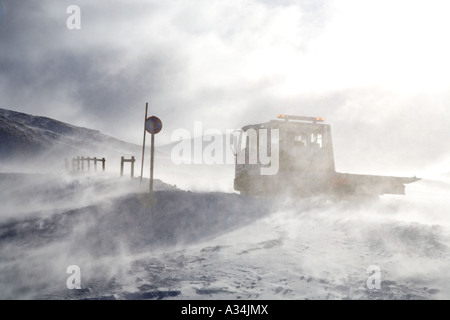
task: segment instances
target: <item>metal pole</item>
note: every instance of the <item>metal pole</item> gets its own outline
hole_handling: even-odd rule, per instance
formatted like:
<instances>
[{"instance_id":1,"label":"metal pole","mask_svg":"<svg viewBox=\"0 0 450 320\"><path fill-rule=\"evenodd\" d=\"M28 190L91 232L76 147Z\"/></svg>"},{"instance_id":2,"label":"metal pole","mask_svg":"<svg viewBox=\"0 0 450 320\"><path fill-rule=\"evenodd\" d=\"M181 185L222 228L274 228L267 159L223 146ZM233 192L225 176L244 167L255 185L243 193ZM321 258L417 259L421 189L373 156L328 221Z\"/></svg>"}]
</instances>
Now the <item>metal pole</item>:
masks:
<instances>
[{"instance_id":1,"label":"metal pole","mask_svg":"<svg viewBox=\"0 0 450 320\"><path fill-rule=\"evenodd\" d=\"M150 189L149 187L150 192L153 192L153 176L154 158L154 134L151 134L151 151L150 168Z\"/></svg>"},{"instance_id":2,"label":"metal pole","mask_svg":"<svg viewBox=\"0 0 450 320\"><path fill-rule=\"evenodd\" d=\"M145 151L145 143L146 137L145 120L147 119L148 109L148 101L146 104L145 114L144 125L143 148L142 149L141 173L140 181L142 182L143 176L144 157Z\"/></svg>"}]
</instances>

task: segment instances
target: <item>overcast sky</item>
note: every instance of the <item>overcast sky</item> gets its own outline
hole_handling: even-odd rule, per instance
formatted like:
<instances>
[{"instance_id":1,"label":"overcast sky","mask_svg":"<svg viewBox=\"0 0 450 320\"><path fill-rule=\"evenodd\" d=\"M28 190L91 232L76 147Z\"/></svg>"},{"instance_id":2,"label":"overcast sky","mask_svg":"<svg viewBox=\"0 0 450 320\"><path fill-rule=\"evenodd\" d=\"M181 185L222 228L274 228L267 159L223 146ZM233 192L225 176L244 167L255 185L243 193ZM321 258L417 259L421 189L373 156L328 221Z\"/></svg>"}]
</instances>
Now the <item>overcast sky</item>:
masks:
<instances>
[{"instance_id":1,"label":"overcast sky","mask_svg":"<svg viewBox=\"0 0 450 320\"><path fill-rule=\"evenodd\" d=\"M303 0L171 0L167 1L135 0L48 0L34 1L0 0L0 107L49 117L98 130L128 142L141 143L145 103L149 101L150 113L162 118L163 129L156 140L160 143L170 142L172 130L179 128L193 129L193 121L203 121L204 128L228 129L270 120L280 113L325 117L332 127L338 169L352 168L363 171L365 166L377 171L405 169L414 172L419 168L447 160L450 148L450 42L447 37L450 27L450 2L446 0ZM67 7L73 3L81 8L81 30L69 30L66 25Z\"/></svg>"}]
</instances>

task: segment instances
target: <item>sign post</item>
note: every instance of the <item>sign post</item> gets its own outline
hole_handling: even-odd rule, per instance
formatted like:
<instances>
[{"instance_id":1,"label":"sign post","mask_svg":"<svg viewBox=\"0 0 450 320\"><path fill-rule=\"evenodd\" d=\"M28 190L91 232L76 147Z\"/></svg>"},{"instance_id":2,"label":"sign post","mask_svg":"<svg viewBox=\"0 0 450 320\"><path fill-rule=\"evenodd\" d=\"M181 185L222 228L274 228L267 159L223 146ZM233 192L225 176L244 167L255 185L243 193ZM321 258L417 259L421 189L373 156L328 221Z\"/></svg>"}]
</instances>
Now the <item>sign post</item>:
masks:
<instances>
[{"instance_id":1,"label":"sign post","mask_svg":"<svg viewBox=\"0 0 450 320\"><path fill-rule=\"evenodd\" d=\"M160 132L162 128L162 123L160 119L155 116L151 116L151 117L146 118L145 125L145 130L151 134L151 145L150 166L150 180L149 191L152 192L153 190L153 178L154 156L154 135ZM141 177L142 179L142 174Z\"/></svg>"},{"instance_id":2,"label":"sign post","mask_svg":"<svg viewBox=\"0 0 450 320\"><path fill-rule=\"evenodd\" d=\"M149 192L153 192L153 177L154 159L154 134L151 134L151 147L150 164L150 173Z\"/></svg>"},{"instance_id":3,"label":"sign post","mask_svg":"<svg viewBox=\"0 0 450 320\"><path fill-rule=\"evenodd\" d=\"M142 154L141 169L141 173L140 180L142 183L143 173L144 160L145 146L145 142L146 134L145 121L147 120L148 106L148 101L146 104L145 115L144 128L143 145Z\"/></svg>"}]
</instances>

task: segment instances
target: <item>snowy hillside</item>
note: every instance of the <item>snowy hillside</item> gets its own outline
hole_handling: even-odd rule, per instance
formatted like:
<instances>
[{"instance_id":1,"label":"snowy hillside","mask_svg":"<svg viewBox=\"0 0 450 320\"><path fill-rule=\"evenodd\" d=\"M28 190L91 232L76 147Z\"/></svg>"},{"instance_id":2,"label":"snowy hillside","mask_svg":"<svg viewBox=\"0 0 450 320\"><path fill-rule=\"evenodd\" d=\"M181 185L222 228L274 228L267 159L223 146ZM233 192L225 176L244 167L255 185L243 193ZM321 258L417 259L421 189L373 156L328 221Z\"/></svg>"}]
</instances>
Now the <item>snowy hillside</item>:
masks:
<instances>
[{"instance_id":1,"label":"snowy hillside","mask_svg":"<svg viewBox=\"0 0 450 320\"><path fill-rule=\"evenodd\" d=\"M103 157L113 154L121 154L125 156L139 152L139 147L135 145L121 141L103 134L98 131L90 129L75 126L45 117L36 116L4 109L0 109L0 160L13 162L10 160L29 163L43 161L63 164L65 157L69 158L79 156Z\"/></svg>"},{"instance_id":2,"label":"snowy hillside","mask_svg":"<svg viewBox=\"0 0 450 320\"><path fill-rule=\"evenodd\" d=\"M62 172L66 171L65 164L65 159L69 160L69 169L71 169L70 160L79 156L89 157L106 158L106 171L118 175L120 171L120 160L122 156L129 158L133 155L136 159L135 168L135 175L140 175L140 161L142 154L142 146L125 142L103 134L99 131L75 126L48 118L8 110L0 109L0 172L50 173L55 171ZM163 180L171 184L175 184L184 189L203 191L222 191L233 192L234 167L230 165L213 166L200 164L196 165L174 164L171 158L171 151L176 142L163 146L158 146L155 150L155 177ZM147 142L144 167L144 177L149 177L149 142ZM128 163L125 167L129 175L129 167Z\"/></svg>"}]
</instances>

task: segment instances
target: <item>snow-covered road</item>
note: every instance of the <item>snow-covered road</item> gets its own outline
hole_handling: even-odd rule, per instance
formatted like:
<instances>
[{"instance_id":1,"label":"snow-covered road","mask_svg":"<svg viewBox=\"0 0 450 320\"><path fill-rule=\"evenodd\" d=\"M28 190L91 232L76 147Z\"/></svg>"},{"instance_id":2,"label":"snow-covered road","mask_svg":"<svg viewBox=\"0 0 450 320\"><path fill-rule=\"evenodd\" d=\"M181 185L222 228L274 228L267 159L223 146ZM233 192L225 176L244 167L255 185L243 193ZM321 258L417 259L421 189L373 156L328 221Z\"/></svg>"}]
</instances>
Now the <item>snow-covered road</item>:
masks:
<instances>
[{"instance_id":1,"label":"snow-covered road","mask_svg":"<svg viewBox=\"0 0 450 320\"><path fill-rule=\"evenodd\" d=\"M105 175L51 175L2 174L0 180L2 211L0 217L0 299L312 299L450 299L450 277L447 272L450 262L450 219L448 215L450 187L447 181L423 180L408 186L406 196L382 196L379 200L359 202L330 202L319 198L299 201L251 199L228 193L188 192L160 182L156 184L157 193L150 197L146 191L147 183L140 184L138 179L122 179ZM78 265L81 271L81 289L68 290L66 281L71 275L65 272L70 265ZM370 276L370 284L380 283L380 289L369 289L367 283ZM380 272L373 275L374 266Z\"/></svg>"}]
</instances>

